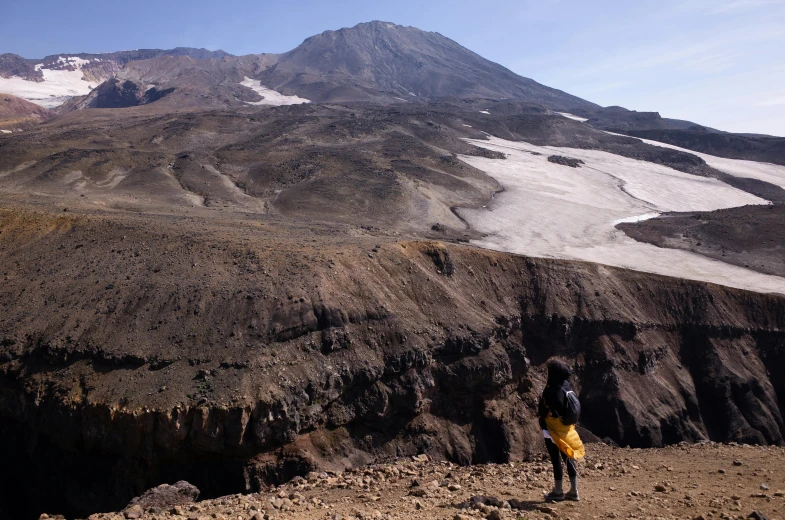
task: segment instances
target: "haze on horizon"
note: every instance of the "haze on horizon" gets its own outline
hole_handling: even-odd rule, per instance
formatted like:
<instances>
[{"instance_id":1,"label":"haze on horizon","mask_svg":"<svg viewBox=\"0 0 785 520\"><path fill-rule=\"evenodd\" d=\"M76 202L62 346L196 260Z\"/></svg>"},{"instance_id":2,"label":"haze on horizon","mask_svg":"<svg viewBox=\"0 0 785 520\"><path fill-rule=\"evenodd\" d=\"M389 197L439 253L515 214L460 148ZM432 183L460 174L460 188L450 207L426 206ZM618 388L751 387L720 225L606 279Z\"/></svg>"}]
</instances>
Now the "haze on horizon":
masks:
<instances>
[{"instance_id":1,"label":"haze on horizon","mask_svg":"<svg viewBox=\"0 0 785 520\"><path fill-rule=\"evenodd\" d=\"M376 19L438 32L521 75L605 106L618 105L634 110L659 112L665 117L685 119L725 131L785 135L785 4L785 0L668 0L649 2L554 0L491 0L480 5L466 0L422 2L407 0L371 3L353 0L337 3L298 0L282 3L229 0L219 6L205 0L161 2L140 1L130 10L122 4L83 0L67 3L48 0L8 3L0 20L0 53L9 52L32 58L61 53L104 52L138 48L204 47L239 54L289 51L311 35Z\"/></svg>"}]
</instances>

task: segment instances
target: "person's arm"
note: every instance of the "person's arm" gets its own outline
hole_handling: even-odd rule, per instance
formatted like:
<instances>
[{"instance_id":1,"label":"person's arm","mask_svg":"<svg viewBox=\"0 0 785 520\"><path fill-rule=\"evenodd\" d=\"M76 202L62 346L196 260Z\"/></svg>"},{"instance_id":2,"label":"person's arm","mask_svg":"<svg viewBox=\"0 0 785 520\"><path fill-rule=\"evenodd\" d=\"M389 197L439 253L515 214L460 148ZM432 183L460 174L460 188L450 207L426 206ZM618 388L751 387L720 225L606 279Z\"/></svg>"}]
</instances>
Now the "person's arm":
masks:
<instances>
[{"instance_id":1,"label":"person's arm","mask_svg":"<svg viewBox=\"0 0 785 520\"><path fill-rule=\"evenodd\" d=\"M543 418L545 418L548 414L549 410L545 402L545 393L543 392L539 401L538 406L538 417Z\"/></svg>"}]
</instances>

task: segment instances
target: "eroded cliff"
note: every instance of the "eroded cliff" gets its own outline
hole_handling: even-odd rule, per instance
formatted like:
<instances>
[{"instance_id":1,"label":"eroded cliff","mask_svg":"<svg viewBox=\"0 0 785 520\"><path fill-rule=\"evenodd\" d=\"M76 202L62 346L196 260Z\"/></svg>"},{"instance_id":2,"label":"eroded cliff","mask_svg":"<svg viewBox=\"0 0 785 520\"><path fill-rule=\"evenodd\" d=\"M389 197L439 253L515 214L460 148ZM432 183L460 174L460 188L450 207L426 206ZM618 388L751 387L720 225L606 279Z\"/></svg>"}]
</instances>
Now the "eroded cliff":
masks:
<instances>
[{"instance_id":1,"label":"eroded cliff","mask_svg":"<svg viewBox=\"0 0 785 520\"><path fill-rule=\"evenodd\" d=\"M346 467L392 456L424 452L461 463L522 460L542 449L534 413L547 357L561 354L574 364L586 431L623 445L648 446L703 439L783 444L785 390L785 298L611 268L595 264L528 258L433 241L411 241L351 227L298 227L285 221L219 220L214 218L35 212L21 209L0 214L0 310L0 435L16 472L2 475L3 509L27 516L44 510L78 514L121 508L132 497L161 482L188 479L209 496L254 490L316 468Z\"/></svg>"}]
</instances>

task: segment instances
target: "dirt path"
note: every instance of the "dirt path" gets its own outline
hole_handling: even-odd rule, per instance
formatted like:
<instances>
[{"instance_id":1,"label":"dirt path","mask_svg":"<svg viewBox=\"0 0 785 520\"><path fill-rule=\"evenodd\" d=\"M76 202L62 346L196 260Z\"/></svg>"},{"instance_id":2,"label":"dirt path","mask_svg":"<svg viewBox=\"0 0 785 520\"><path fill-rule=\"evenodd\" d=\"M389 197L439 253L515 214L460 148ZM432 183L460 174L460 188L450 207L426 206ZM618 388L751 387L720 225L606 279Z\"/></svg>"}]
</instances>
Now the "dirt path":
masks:
<instances>
[{"instance_id":1,"label":"dirt path","mask_svg":"<svg viewBox=\"0 0 785 520\"><path fill-rule=\"evenodd\" d=\"M581 502L545 503L541 498L553 483L550 465L545 461L460 467L444 462L407 459L340 473L309 474L308 479L299 479L266 493L229 496L192 504L144 509L134 508L118 513L92 515L89 520L133 518L158 519L189 519L262 520L267 518L299 520L312 519L447 519L462 520L474 518L509 519L543 519L564 518L573 520L610 518L713 519L745 519L755 511L771 520L785 518L785 448L713 444L709 443L647 450L613 448L595 444L589 445L587 458L579 465Z\"/></svg>"}]
</instances>

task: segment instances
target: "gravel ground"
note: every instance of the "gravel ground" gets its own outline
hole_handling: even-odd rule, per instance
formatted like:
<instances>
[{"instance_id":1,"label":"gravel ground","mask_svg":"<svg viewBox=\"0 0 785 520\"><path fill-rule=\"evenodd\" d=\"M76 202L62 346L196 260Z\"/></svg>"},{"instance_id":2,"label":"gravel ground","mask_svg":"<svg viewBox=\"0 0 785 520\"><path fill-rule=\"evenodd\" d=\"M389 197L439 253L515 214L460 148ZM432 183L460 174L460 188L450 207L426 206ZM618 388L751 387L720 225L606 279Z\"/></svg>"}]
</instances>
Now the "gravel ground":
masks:
<instances>
[{"instance_id":1,"label":"gravel ground","mask_svg":"<svg viewBox=\"0 0 785 520\"><path fill-rule=\"evenodd\" d=\"M447 462L430 461L425 455L357 469L341 473L313 473L265 493L229 496L190 504L159 507L132 506L122 512L91 515L89 520L130 518L207 520L322 519L338 520L369 519L443 519L464 520L474 518L505 519L535 518L598 519L604 518L715 519L770 518L783 518L785 509L785 471L782 466L785 448L708 443L696 445L681 445L658 449L625 449L596 444L588 444L587 457L579 463L581 502L546 503L542 498L552 484L550 465L544 460L522 463L494 464L459 467Z\"/></svg>"}]
</instances>

